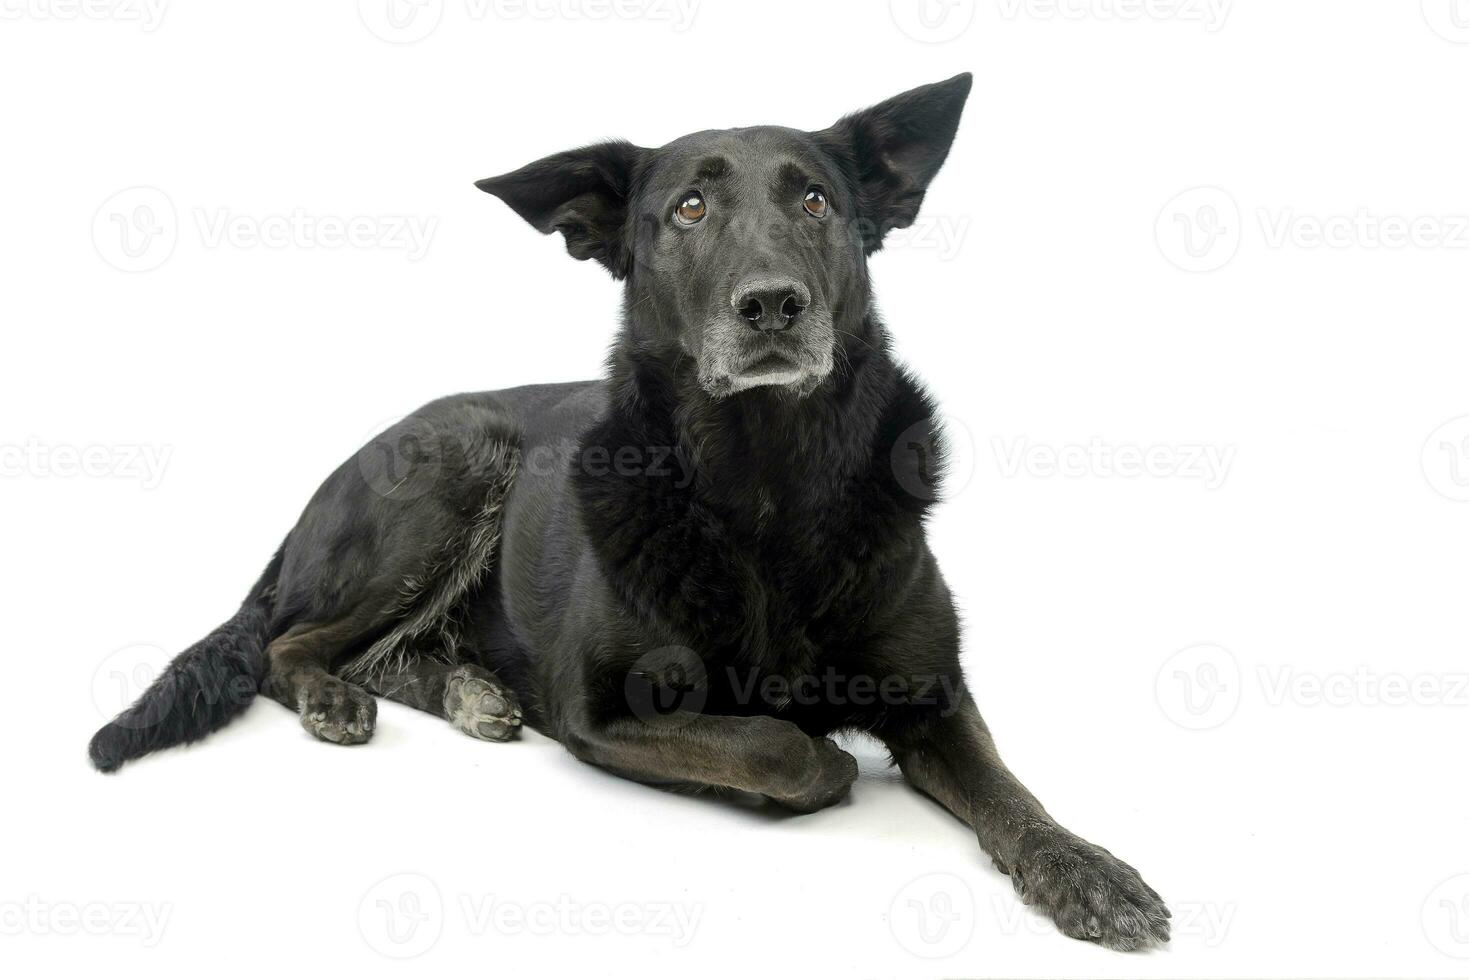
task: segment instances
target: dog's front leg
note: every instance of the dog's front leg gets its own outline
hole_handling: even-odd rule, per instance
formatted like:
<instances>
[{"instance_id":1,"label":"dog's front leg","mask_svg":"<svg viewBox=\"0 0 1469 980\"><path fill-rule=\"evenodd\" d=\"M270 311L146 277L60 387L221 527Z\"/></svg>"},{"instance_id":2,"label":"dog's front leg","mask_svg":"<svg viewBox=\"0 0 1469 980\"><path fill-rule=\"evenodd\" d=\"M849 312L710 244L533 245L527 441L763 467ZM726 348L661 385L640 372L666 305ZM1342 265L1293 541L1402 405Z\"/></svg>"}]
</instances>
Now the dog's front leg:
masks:
<instances>
[{"instance_id":1,"label":"dog's front leg","mask_svg":"<svg viewBox=\"0 0 1469 980\"><path fill-rule=\"evenodd\" d=\"M999 870L1009 875L1021 899L1044 910L1067 936L1096 941L1111 948L1133 950L1169 940L1168 910L1158 893L1145 883L1134 868L1060 826L1001 761L989 732L972 700L967 695L944 711L911 715L881 734L907 779L970 825Z\"/></svg>"},{"instance_id":2,"label":"dog's front leg","mask_svg":"<svg viewBox=\"0 0 1469 980\"><path fill-rule=\"evenodd\" d=\"M845 797L857 774L857 761L828 738L811 738L791 722L763 716L747 717L714 716L688 712L677 712L647 721L630 717L599 724L576 725L561 740L576 757L632 779L648 783L730 788L761 794L789 809L808 813L830 805Z\"/></svg>"}]
</instances>

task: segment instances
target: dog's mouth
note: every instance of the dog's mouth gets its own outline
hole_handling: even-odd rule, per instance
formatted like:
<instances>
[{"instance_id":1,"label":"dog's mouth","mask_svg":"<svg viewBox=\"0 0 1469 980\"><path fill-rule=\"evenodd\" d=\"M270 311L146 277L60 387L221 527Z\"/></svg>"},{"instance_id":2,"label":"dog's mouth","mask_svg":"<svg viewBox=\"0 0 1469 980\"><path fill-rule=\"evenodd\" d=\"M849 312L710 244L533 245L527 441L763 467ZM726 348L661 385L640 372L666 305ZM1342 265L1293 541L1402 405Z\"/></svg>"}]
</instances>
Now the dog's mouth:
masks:
<instances>
[{"instance_id":1,"label":"dog's mouth","mask_svg":"<svg viewBox=\"0 0 1469 980\"><path fill-rule=\"evenodd\" d=\"M798 396L809 394L830 374L833 362L833 340L830 319L816 310L804 324L777 336L758 336L744 324L721 318L714 320L707 329L703 349L698 356L700 385L713 397L720 398L756 388L791 390Z\"/></svg>"},{"instance_id":2,"label":"dog's mouth","mask_svg":"<svg viewBox=\"0 0 1469 980\"><path fill-rule=\"evenodd\" d=\"M711 376L701 378L706 391L718 398L757 388L791 390L801 397L809 393L826 375L829 369L804 352L776 350L751 354L738 368L731 365Z\"/></svg>"},{"instance_id":3,"label":"dog's mouth","mask_svg":"<svg viewBox=\"0 0 1469 980\"><path fill-rule=\"evenodd\" d=\"M785 385L798 383L806 373L791 357L779 352L771 352L749 364L732 376L732 390L738 391L747 388L769 385Z\"/></svg>"}]
</instances>

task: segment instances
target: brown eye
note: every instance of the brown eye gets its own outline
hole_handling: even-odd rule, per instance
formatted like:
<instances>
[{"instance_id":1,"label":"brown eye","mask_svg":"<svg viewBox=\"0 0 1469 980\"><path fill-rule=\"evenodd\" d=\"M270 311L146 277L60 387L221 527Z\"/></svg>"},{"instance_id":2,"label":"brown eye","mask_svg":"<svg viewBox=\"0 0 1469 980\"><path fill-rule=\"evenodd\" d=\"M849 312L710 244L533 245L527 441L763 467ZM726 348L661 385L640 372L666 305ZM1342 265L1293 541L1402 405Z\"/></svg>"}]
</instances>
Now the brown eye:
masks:
<instances>
[{"instance_id":1,"label":"brown eye","mask_svg":"<svg viewBox=\"0 0 1469 980\"><path fill-rule=\"evenodd\" d=\"M828 202L822 190L818 188L813 188L807 192L803 202L805 210L814 217L820 218L824 216L828 207Z\"/></svg>"},{"instance_id":2,"label":"brown eye","mask_svg":"<svg viewBox=\"0 0 1469 980\"><path fill-rule=\"evenodd\" d=\"M691 225L703 219L706 213L706 204L701 195L696 192L690 192L677 206L675 210L675 216L680 223Z\"/></svg>"}]
</instances>

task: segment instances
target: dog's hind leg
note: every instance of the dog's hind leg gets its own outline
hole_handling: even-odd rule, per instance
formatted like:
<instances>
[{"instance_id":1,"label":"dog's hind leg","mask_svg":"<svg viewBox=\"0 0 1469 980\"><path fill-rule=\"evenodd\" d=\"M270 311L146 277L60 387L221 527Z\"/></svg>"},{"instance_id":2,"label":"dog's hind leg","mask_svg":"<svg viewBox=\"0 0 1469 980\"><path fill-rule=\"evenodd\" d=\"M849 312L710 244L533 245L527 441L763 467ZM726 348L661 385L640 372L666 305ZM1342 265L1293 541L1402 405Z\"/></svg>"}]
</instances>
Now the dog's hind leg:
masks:
<instances>
[{"instance_id":1,"label":"dog's hind leg","mask_svg":"<svg viewBox=\"0 0 1469 980\"><path fill-rule=\"evenodd\" d=\"M355 744L366 742L373 733L376 717L376 700L362 688L329 674L329 664L348 646L359 638L362 626L351 617L327 624L297 624L267 646L267 673L261 689L266 695L299 712L302 727L317 738L338 744Z\"/></svg>"},{"instance_id":2,"label":"dog's hind leg","mask_svg":"<svg viewBox=\"0 0 1469 980\"><path fill-rule=\"evenodd\" d=\"M473 664L451 664L419 659L398 670L372 674L364 680L366 688L373 693L446 719L462 732L476 738L492 741L506 741L516 736L522 724L522 710L514 694L495 674L484 668Z\"/></svg>"},{"instance_id":3,"label":"dog's hind leg","mask_svg":"<svg viewBox=\"0 0 1469 980\"><path fill-rule=\"evenodd\" d=\"M344 745L367 741L375 726L376 702L363 687L369 677L404 671L431 650L447 663L458 661L460 622L468 617L477 586L491 573L499 541L503 505L514 479L518 457L515 428L507 415L489 396L461 396L433 403L387 430L334 472L317 491L286 540L273 625L276 638L267 648L265 694L300 712L303 726L317 737Z\"/></svg>"}]
</instances>

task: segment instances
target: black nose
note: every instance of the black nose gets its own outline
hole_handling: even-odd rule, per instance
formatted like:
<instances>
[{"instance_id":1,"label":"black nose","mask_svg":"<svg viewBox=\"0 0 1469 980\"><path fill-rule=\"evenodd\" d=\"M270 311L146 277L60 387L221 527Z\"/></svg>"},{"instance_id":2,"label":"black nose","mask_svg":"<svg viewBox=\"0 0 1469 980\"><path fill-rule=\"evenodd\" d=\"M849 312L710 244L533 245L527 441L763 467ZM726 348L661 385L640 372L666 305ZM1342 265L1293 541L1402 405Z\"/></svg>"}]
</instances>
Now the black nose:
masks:
<instances>
[{"instance_id":1,"label":"black nose","mask_svg":"<svg viewBox=\"0 0 1469 980\"><path fill-rule=\"evenodd\" d=\"M737 285L731 297L732 306L753 328L764 332L786 330L810 303L810 293L804 284L794 278L762 276L747 278Z\"/></svg>"}]
</instances>

